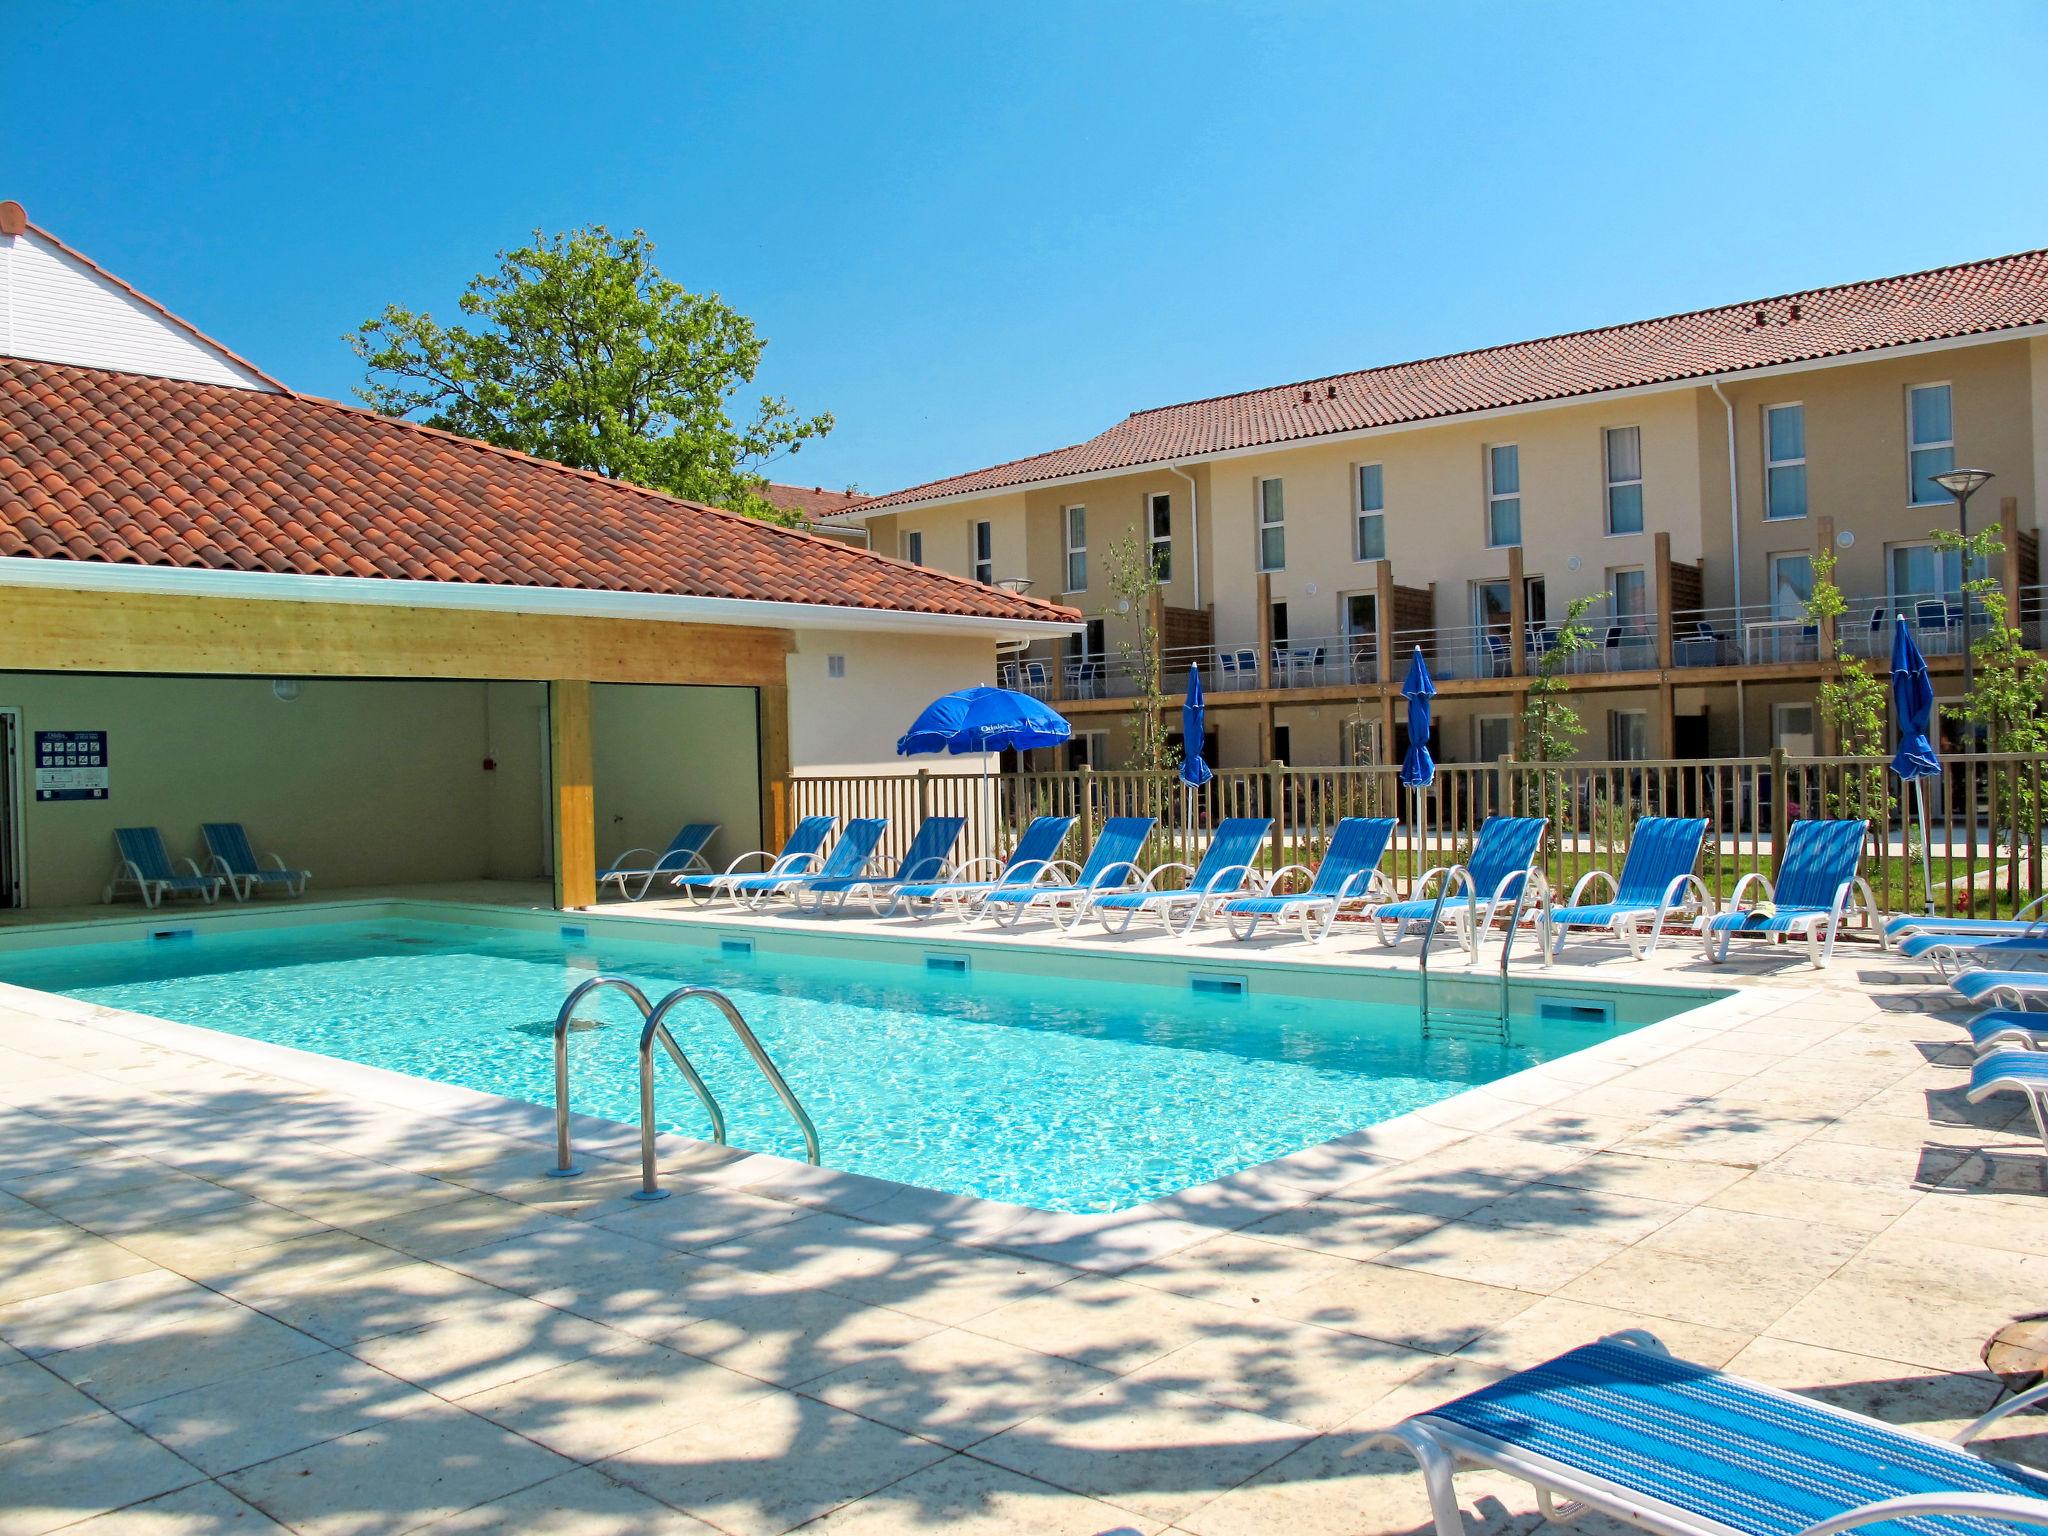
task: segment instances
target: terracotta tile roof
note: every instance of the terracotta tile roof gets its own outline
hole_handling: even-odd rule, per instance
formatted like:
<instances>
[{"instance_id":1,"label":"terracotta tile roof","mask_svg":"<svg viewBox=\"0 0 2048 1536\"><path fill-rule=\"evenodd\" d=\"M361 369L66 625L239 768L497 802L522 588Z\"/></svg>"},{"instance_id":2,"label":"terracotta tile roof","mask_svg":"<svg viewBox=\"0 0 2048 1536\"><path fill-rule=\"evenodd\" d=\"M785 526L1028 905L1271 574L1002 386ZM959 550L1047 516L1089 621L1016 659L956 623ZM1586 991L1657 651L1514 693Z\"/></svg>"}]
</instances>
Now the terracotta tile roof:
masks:
<instances>
[{"instance_id":1,"label":"terracotta tile roof","mask_svg":"<svg viewBox=\"0 0 2048 1536\"><path fill-rule=\"evenodd\" d=\"M766 499L779 508L799 513L812 521L830 517L862 503L869 498L858 492L829 490L822 487L806 487L770 482L762 489Z\"/></svg>"},{"instance_id":2,"label":"terracotta tile roof","mask_svg":"<svg viewBox=\"0 0 2048 1536\"><path fill-rule=\"evenodd\" d=\"M0 556L727 598L1015 620L1073 622L1075 614L1055 605L433 430L311 397L149 377L0 357Z\"/></svg>"},{"instance_id":3,"label":"terracotta tile roof","mask_svg":"<svg viewBox=\"0 0 2048 1536\"><path fill-rule=\"evenodd\" d=\"M1141 411L1085 442L875 497L859 505L861 512L1348 432L1834 357L1920 342L1978 335L2048 323L2048 249L2017 255L1400 364Z\"/></svg>"}]
</instances>

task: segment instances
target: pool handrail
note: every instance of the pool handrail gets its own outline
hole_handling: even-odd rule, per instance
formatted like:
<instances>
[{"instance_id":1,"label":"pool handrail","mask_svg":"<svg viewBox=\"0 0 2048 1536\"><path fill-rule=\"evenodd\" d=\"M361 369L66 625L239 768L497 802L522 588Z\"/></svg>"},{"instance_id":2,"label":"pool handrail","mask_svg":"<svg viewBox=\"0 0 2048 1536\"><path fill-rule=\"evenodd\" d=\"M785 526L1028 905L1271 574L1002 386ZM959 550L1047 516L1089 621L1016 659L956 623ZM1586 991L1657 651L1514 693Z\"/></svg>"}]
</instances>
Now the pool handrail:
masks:
<instances>
[{"instance_id":1,"label":"pool handrail","mask_svg":"<svg viewBox=\"0 0 2048 1536\"><path fill-rule=\"evenodd\" d=\"M579 1177L583 1170L573 1164L570 1127L570 1081L567 1037L576 1006L588 995L607 987L624 992L646 1020L657 1012L637 985L626 978L600 975L585 980L571 991L559 1011L552 1031L554 1057L556 1166L547 1173L550 1178ZM724 1145L726 1136L723 1113L710 1091L671 1039L666 1043L712 1120L712 1140ZM643 1052L647 1046L643 1035Z\"/></svg>"}]
</instances>

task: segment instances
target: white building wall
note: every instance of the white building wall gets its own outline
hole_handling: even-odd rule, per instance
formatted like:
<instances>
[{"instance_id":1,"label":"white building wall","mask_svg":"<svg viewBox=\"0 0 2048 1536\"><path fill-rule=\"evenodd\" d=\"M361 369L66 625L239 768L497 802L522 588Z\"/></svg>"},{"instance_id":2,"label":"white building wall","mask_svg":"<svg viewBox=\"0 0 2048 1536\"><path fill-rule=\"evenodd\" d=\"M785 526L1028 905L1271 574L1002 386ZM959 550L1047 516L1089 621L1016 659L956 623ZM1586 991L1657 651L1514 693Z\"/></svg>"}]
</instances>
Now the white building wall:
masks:
<instances>
[{"instance_id":1,"label":"white building wall","mask_svg":"<svg viewBox=\"0 0 2048 1536\"><path fill-rule=\"evenodd\" d=\"M16 236L0 235L0 354L62 364L261 390L271 389L261 378L104 275L32 232Z\"/></svg>"}]
</instances>

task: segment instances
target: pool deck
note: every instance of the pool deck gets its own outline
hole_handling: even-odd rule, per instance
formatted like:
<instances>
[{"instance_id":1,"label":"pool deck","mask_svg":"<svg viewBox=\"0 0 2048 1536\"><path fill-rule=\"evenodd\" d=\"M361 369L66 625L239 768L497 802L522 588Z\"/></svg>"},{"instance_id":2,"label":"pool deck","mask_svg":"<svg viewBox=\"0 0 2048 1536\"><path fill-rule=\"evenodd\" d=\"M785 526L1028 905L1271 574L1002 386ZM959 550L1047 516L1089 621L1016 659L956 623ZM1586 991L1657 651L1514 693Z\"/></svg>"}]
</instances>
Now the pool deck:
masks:
<instances>
[{"instance_id":1,"label":"pool deck","mask_svg":"<svg viewBox=\"0 0 2048 1536\"><path fill-rule=\"evenodd\" d=\"M1737 997L1120 1221L1017 1213L665 1138L665 1202L630 1202L637 1174L619 1130L579 1122L584 1176L551 1181L545 1112L224 1035L12 992L0 1007L0 1534L237 1532L779 1533L1184 1531L1192 1536L1317 1536L1430 1529L1413 1462L1366 1443L1371 1429L1614 1328L1648 1327L1679 1353L1910 1425L1952 1431L1995 1398L1977 1350L2003 1321L2048 1305L2048 1179L2020 1101L1962 1102L1968 1057L1943 988L1872 946L1846 947L1826 974L1773 950L1709 969L1691 944L1645 962L1574 960L1564 974L1736 986ZM1525 1485L1469 1473L1458 1484L1475 1531L1522 1533L1538 1522ZM1328 965L1413 966L1413 954L1342 937L1326 951L1210 940L1191 948ZM2039 1417L2003 1425L1998 1450L2048 1465ZM480 887L402 894L529 906L532 890ZM1108 952L1187 952L1175 940L1107 940ZM834 931L895 936L907 925L841 919ZM818 921L744 917L765 930ZM1042 929L986 942L1045 943Z\"/></svg>"}]
</instances>

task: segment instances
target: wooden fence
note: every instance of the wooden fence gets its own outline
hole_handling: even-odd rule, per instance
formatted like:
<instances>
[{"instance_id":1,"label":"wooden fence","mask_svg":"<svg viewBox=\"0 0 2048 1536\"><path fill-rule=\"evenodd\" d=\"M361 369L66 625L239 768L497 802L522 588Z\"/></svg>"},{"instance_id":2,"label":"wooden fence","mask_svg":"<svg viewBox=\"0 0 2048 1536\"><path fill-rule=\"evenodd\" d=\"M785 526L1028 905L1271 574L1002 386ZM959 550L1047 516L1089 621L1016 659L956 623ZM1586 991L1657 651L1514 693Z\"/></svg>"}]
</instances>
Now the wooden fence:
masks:
<instances>
[{"instance_id":1,"label":"wooden fence","mask_svg":"<svg viewBox=\"0 0 2048 1536\"><path fill-rule=\"evenodd\" d=\"M1433 785L1415 792L1401 786L1394 766L1220 768L1208 785L1189 791L1170 773L1088 769L979 776L933 773L795 777L790 781L793 814L888 818L883 859L894 860L925 815L963 816L960 857L1000 857L1034 815L1067 814L1079 820L1066 854L1083 858L1105 817L1149 815L1159 822L1142 862L1198 862L1210 829L1224 816L1269 816L1274 823L1262 862L1266 868L1315 863L1336 820L1349 816L1394 816L1399 824L1384 866L1404 893L1428 867L1463 860L1488 814L1544 814L1553 822L1544 851L1545 872L1561 898L1587 869L1619 870L1635 820L1652 815L1704 816L1710 826L1698 873L1724 896L1744 872L1772 871L1792 820L1816 816L1861 815L1873 824L1864 868L1883 910L1920 910L1925 877L1938 912L2003 913L2043 893L2043 790L2048 758L2012 753L1949 756L1942 778L1926 781L1926 836L1914 789L1890 776L1884 759L1773 754L1749 758L1439 765Z\"/></svg>"}]
</instances>

